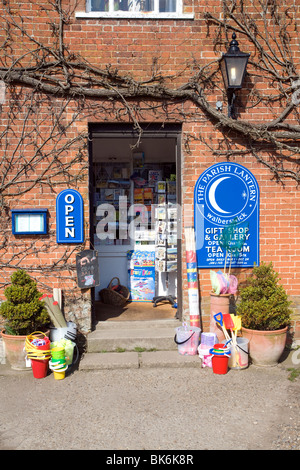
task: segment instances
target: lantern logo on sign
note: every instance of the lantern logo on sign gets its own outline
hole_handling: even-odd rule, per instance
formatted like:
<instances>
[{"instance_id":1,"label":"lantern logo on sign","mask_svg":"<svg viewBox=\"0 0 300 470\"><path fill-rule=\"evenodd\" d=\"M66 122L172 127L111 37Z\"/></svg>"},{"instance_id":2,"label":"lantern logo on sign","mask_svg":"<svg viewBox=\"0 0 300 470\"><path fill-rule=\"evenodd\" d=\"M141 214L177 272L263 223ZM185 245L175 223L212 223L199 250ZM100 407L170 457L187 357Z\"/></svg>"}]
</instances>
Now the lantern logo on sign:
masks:
<instances>
[{"instance_id":1,"label":"lantern logo on sign","mask_svg":"<svg viewBox=\"0 0 300 470\"><path fill-rule=\"evenodd\" d=\"M255 209L257 205L259 192L257 182L251 173L245 168L237 164L226 163L214 165L201 175L196 184L195 191L195 195L197 203L197 210L201 211L206 219L215 224L225 226L232 222L236 218L240 222L248 219Z\"/></svg>"}]
</instances>

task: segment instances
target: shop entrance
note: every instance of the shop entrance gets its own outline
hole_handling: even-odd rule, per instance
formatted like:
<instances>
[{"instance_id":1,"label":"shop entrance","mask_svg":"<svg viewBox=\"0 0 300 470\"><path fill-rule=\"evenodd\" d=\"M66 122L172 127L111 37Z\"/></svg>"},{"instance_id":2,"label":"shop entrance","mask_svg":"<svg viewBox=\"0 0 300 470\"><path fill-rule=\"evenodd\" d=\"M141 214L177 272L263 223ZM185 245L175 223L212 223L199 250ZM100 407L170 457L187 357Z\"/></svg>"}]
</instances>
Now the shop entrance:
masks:
<instances>
[{"instance_id":1,"label":"shop entrance","mask_svg":"<svg viewBox=\"0 0 300 470\"><path fill-rule=\"evenodd\" d=\"M100 285L93 289L93 301L94 321L115 320L142 320L172 318L181 318L181 257L180 142L181 130L179 126L159 126L147 125L137 146L137 135L130 125L91 125L90 130L90 171L91 245L98 253L100 280ZM108 287L113 278L113 285L118 282L129 289L130 298L124 307L104 303L102 290ZM154 304L153 302L158 297L163 298Z\"/></svg>"}]
</instances>

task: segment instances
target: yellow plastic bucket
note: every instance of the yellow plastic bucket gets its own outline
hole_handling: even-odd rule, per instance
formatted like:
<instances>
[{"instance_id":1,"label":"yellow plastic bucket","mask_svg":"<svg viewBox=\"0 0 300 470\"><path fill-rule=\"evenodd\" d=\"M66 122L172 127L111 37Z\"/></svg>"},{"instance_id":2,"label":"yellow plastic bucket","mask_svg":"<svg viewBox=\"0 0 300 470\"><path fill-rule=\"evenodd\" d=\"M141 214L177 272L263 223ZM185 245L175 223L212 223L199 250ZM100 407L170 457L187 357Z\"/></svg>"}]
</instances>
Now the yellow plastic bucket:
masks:
<instances>
[{"instance_id":1,"label":"yellow plastic bucket","mask_svg":"<svg viewBox=\"0 0 300 470\"><path fill-rule=\"evenodd\" d=\"M61 380L65 378L65 372L67 368L67 367L63 369L53 370L54 379L57 380Z\"/></svg>"},{"instance_id":2,"label":"yellow plastic bucket","mask_svg":"<svg viewBox=\"0 0 300 470\"><path fill-rule=\"evenodd\" d=\"M68 366L65 362L62 364L55 362L50 361L49 366L50 369L52 370L55 380L60 380L65 378L65 371L67 370Z\"/></svg>"}]
</instances>

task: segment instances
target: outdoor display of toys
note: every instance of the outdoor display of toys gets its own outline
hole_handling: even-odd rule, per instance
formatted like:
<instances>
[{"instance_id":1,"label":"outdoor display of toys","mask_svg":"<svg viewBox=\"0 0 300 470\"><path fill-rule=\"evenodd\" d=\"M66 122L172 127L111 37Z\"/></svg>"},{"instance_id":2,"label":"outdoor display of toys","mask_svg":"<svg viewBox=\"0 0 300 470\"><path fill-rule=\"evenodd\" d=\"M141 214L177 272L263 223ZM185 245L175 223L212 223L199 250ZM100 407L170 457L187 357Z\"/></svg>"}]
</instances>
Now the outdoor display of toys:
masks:
<instances>
[{"instance_id":1,"label":"outdoor display of toys","mask_svg":"<svg viewBox=\"0 0 300 470\"><path fill-rule=\"evenodd\" d=\"M178 347L179 354L186 355L195 355L198 353L203 368L211 368L215 374L227 374L228 368L238 370L243 369L248 367L248 339L241 337L237 337L237 333L241 328L241 318L233 314L223 314L220 312L213 317L221 327L225 337L225 343L218 342L217 335L212 332L201 332L200 328L189 326L184 322L182 326L176 328L174 340ZM231 336L227 331L230 330Z\"/></svg>"},{"instance_id":2,"label":"outdoor display of toys","mask_svg":"<svg viewBox=\"0 0 300 470\"><path fill-rule=\"evenodd\" d=\"M75 347L77 348L76 343L70 340L64 338L55 342L50 342L49 338L44 333L38 332L34 332L26 337L25 344L25 349L27 354L27 358L31 363L31 367L33 372L33 376L38 379L46 377L48 373L48 369L52 370L55 379L60 380L65 378L65 373L69 366L78 360L78 353L75 361L73 361ZM40 338L41 334L45 337Z\"/></svg>"},{"instance_id":3,"label":"outdoor display of toys","mask_svg":"<svg viewBox=\"0 0 300 470\"><path fill-rule=\"evenodd\" d=\"M227 344L228 343L223 344L219 344L217 343L209 351L212 356L212 364L213 372L216 374L226 374L228 370L228 359L231 353L230 351L230 347L226 346Z\"/></svg>"},{"instance_id":4,"label":"outdoor display of toys","mask_svg":"<svg viewBox=\"0 0 300 470\"><path fill-rule=\"evenodd\" d=\"M55 380L60 380L65 378L65 372L69 366L66 364L65 351L63 347L52 347L51 350L51 360L49 364L49 368L53 371Z\"/></svg>"},{"instance_id":5,"label":"outdoor display of toys","mask_svg":"<svg viewBox=\"0 0 300 470\"><path fill-rule=\"evenodd\" d=\"M50 340L43 332L35 332L27 336L25 342L25 348L27 355L27 360L30 362L34 378L42 378L46 377L49 369L53 371L54 379L59 380L64 379L66 370L74 363L74 349L77 348L77 357L75 363L79 357L77 346L75 342L77 331L76 324L70 322L66 322L59 306L58 302L53 300L53 296L44 294L40 299L44 303L52 322L54 326L50 332Z\"/></svg>"},{"instance_id":6,"label":"outdoor display of toys","mask_svg":"<svg viewBox=\"0 0 300 470\"><path fill-rule=\"evenodd\" d=\"M44 378L47 374L49 360L51 356L50 349L50 341L48 337L43 333L39 332L35 332L26 337L25 344L25 349L27 354L27 358L31 361L31 365L34 377L37 378ZM44 335L44 338L41 339L35 335Z\"/></svg>"}]
</instances>

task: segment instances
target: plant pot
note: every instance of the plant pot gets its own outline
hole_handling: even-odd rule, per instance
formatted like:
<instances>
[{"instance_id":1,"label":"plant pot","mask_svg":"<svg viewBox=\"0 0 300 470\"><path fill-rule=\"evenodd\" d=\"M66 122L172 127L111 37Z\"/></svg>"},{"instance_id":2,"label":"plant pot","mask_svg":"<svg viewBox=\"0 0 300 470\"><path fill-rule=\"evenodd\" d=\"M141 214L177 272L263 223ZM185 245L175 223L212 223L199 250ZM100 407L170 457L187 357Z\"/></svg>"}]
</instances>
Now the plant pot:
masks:
<instances>
[{"instance_id":1,"label":"plant pot","mask_svg":"<svg viewBox=\"0 0 300 470\"><path fill-rule=\"evenodd\" d=\"M31 367L26 367L26 356L25 345L26 335L9 335L4 333L5 330L2 330L1 333L4 343L5 347L5 351L6 357L11 366L12 370L31 370ZM50 331L49 329L45 334L49 337ZM41 339L44 335L40 335Z\"/></svg>"},{"instance_id":2,"label":"plant pot","mask_svg":"<svg viewBox=\"0 0 300 470\"><path fill-rule=\"evenodd\" d=\"M285 348L287 336L288 327L278 330L269 331L257 330L253 330L242 327L242 337L249 339L249 353L252 363L259 366L276 366Z\"/></svg>"},{"instance_id":3,"label":"plant pot","mask_svg":"<svg viewBox=\"0 0 300 470\"><path fill-rule=\"evenodd\" d=\"M214 320L214 315L220 312L224 315L225 314L229 314L229 310L230 300L231 294L222 294L218 295L211 292L210 297L210 327L209 331L216 334L219 342L224 342L225 338L224 334L219 324Z\"/></svg>"},{"instance_id":4,"label":"plant pot","mask_svg":"<svg viewBox=\"0 0 300 470\"><path fill-rule=\"evenodd\" d=\"M30 370L30 368L26 367L26 356L25 345L26 335L9 335L4 333L4 329L1 333L4 343L5 347L5 351L6 357L11 366L12 369L17 370Z\"/></svg>"}]
</instances>

